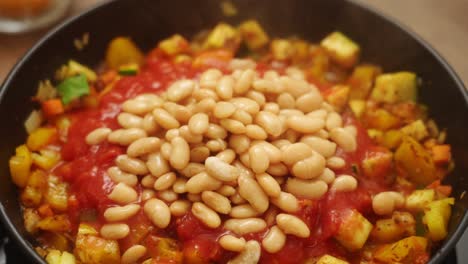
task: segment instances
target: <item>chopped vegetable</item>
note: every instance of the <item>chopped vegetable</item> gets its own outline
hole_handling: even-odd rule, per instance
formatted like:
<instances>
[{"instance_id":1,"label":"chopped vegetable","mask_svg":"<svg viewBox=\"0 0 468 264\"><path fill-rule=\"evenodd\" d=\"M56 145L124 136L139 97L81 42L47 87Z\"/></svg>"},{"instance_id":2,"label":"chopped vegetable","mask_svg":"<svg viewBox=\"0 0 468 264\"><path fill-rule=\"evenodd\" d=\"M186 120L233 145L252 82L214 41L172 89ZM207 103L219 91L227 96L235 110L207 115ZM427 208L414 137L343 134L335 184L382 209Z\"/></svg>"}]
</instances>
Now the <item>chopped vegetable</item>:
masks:
<instances>
[{"instance_id":1,"label":"chopped vegetable","mask_svg":"<svg viewBox=\"0 0 468 264\"><path fill-rule=\"evenodd\" d=\"M430 154L424 147L411 137L405 136L403 139L403 141L397 150L394 155L396 164L398 168L402 170L406 175L410 181L419 184L428 184L432 182L437 179L435 167L432 158Z\"/></svg>"},{"instance_id":2,"label":"chopped vegetable","mask_svg":"<svg viewBox=\"0 0 468 264\"><path fill-rule=\"evenodd\" d=\"M232 51L236 51L240 44L241 38L238 31L230 25L224 23L220 23L211 31L206 39L203 44L203 49L218 49L222 48L227 49Z\"/></svg>"},{"instance_id":3,"label":"chopped vegetable","mask_svg":"<svg viewBox=\"0 0 468 264\"><path fill-rule=\"evenodd\" d=\"M447 228L448 222L450 218L451 212L451 207L454 203L454 198L446 198L444 199L430 202L424 210L423 222L426 224L428 230L428 234L430 238L434 241L439 241L444 239L447 235Z\"/></svg>"},{"instance_id":4,"label":"chopped vegetable","mask_svg":"<svg viewBox=\"0 0 468 264\"><path fill-rule=\"evenodd\" d=\"M36 129L40 127L40 126L43 121L43 116L42 111L34 110L33 110L26 120L24 124L25 128L28 133L29 134L36 130Z\"/></svg>"},{"instance_id":5,"label":"chopped vegetable","mask_svg":"<svg viewBox=\"0 0 468 264\"><path fill-rule=\"evenodd\" d=\"M127 64L136 63L134 64L142 65L144 57L142 52L131 39L123 37L117 37L112 40L109 45L106 52L106 62L109 67L116 70L121 66Z\"/></svg>"},{"instance_id":6,"label":"chopped vegetable","mask_svg":"<svg viewBox=\"0 0 468 264\"><path fill-rule=\"evenodd\" d=\"M343 111L348 102L350 87L346 85L334 85L329 92L326 97L327 102L331 104L334 108L335 110L339 112Z\"/></svg>"},{"instance_id":7,"label":"chopped vegetable","mask_svg":"<svg viewBox=\"0 0 468 264\"><path fill-rule=\"evenodd\" d=\"M48 231L59 232L65 232L70 230L71 224L69 220L68 215L62 214L64 215L56 215L48 217L46 217L42 219L37 223L37 227L42 230Z\"/></svg>"},{"instance_id":8,"label":"chopped vegetable","mask_svg":"<svg viewBox=\"0 0 468 264\"><path fill-rule=\"evenodd\" d=\"M360 50L359 46L354 42L342 33L337 31L335 31L323 39L320 44L324 48L325 48L328 53L332 59L338 64L344 67L348 68L353 66L357 61L359 56Z\"/></svg>"},{"instance_id":9,"label":"chopped vegetable","mask_svg":"<svg viewBox=\"0 0 468 264\"><path fill-rule=\"evenodd\" d=\"M431 148L432 153L432 157L435 164L440 165L448 164L451 159L451 149L450 145L446 144L442 145L436 145Z\"/></svg>"},{"instance_id":10,"label":"chopped vegetable","mask_svg":"<svg viewBox=\"0 0 468 264\"><path fill-rule=\"evenodd\" d=\"M75 264L76 262L74 255L71 254L65 251L61 252L58 250L51 250L46 257L46 260L48 264Z\"/></svg>"},{"instance_id":11,"label":"chopped vegetable","mask_svg":"<svg viewBox=\"0 0 468 264\"><path fill-rule=\"evenodd\" d=\"M275 60L287 60L292 58L294 54L294 48L291 42L291 41L284 39L275 39L270 43L270 48L272 55Z\"/></svg>"},{"instance_id":12,"label":"chopped vegetable","mask_svg":"<svg viewBox=\"0 0 468 264\"><path fill-rule=\"evenodd\" d=\"M73 60L69 60L67 65L62 66L58 71L57 70L56 76L58 80L64 80L70 77L72 77L78 75L85 75L88 81L89 81L93 82L97 80L97 76L95 72L89 68Z\"/></svg>"},{"instance_id":13,"label":"chopped vegetable","mask_svg":"<svg viewBox=\"0 0 468 264\"><path fill-rule=\"evenodd\" d=\"M401 132L402 132L407 135L412 137L418 141L420 141L428 136L428 132L425 125L423 121L419 119L401 128Z\"/></svg>"},{"instance_id":14,"label":"chopped vegetable","mask_svg":"<svg viewBox=\"0 0 468 264\"><path fill-rule=\"evenodd\" d=\"M364 245L367 240L370 233L373 227L371 223L363 216L356 210L349 210L343 218L337 233L334 238L342 245L346 248L351 251L355 251L361 249Z\"/></svg>"},{"instance_id":15,"label":"chopped vegetable","mask_svg":"<svg viewBox=\"0 0 468 264\"><path fill-rule=\"evenodd\" d=\"M373 65L358 65L353 71L347 82L351 86L350 97L352 99L366 99L371 91L374 83L375 78L380 74L381 74L382 70L380 67Z\"/></svg>"},{"instance_id":16,"label":"chopped vegetable","mask_svg":"<svg viewBox=\"0 0 468 264\"><path fill-rule=\"evenodd\" d=\"M30 207L34 207L39 205L42 199L44 193L47 187L47 176L44 171L40 170L36 170L31 173L26 186L21 195L21 200L26 206Z\"/></svg>"},{"instance_id":17,"label":"chopped vegetable","mask_svg":"<svg viewBox=\"0 0 468 264\"><path fill-rule=\"evenodd\" d=\"M394 149L398 147L401 143L403 135L403 133L398 129L393 129L385 132L382 138L381 144L386 147L390 149Z\"/></svg>"},{"instance_id":18,"label":"chopped vegetable","mask_svg":"<svg viewBox=\"0 0 468 264\"><path fill-rule=\"evenodd\" d=\"M389 103L396 103L408 101L415 101L417 98L417 78L415 73L409 72L399 72L393 73L383 74L377 77L374 87L371 94L371 99L372 99L378 102Z\"/></svg>"},{"instance_id":19,"label":"chopped vegetable","mask_svg":"<svg viewBox=\"0 0 468 264\"><path fill-rule=\"evenodd\" d=\"M59 84L57 88L60 95L63 103L66 105L74 100L79 98L84 95L88 95L90 93L90 89L85 75L77 75L79 76L70 77L66 79L61 83Z\"/></svg>"},{"instance_id":20,"label":"chopped vegetable","mask_svg":"<svg viewBox=\"0 0 468 264\"><path fill-rule=\"evenodd\" d=\"M351 110L357 118L360 118L364 113L366 109L366 102L363 100L350 100L349 103L348 103Z\"/></svg>"},{"instance_id":21,"label":"chopped vegetable","mask_svg":"<svg viewBox=\"0 0 468 264\"><path fill-rule=\"evenodd\" d=\"M60 155L61 154L56 151L52 150L42 149L41 151L40 149L40 154L36 153L32 153L31 158L32 156L33 163L40 168L47 170L51 169L54 166L60 161Z\"/></svg>"},{"instance_id":22,"label":"chopped vegetable","mask_svg":"<svg viewBox=\"0 0 468 264\"><path fill-rule=\"evenodd\" d=\"M435 191L432 189L426 189L422 190L416 190L411 193L406 199L406 203L405 206L408 210L415 211L423 211L426 206L434 200L435 196Z\"/></svg>"},{"instance_id":23,"label":"chopped vegetable","mask_svg":"<svg viewBox=\"0 0 468 264\"><path fill-rule=\"evenodd\" d=\"M138 73L139 69L139 66L140 65L132 63L134 64L128 64L120 66L119 69L118 73L121 75L127 76L131 75L135 75Z\"/></svg>"},{"instance_id":24,"label":"chopped vegetable","mask_svg":"<svg viewBox=\"0 0 468 264\"><path fill-rule=\"evenodd\" d=\"M56 138L57 132L56 128L54 127L42 127L37 129L29 135L26 144L31 151L37 151L49 144Z\"/></svg>"},{"instance_id":25,"label":"chopped vegetable","mask_svg":"<svg viewBox=\"0 0 468 264\"><path fill-rule=\"evenodd\" d=\"M41 104L41 108L46 117L52 117L64 113L64 107L61 100L59 99L48 99L50 100L43 101Z\"/></svg>"},{"instance_id":26,"label":"chopped vegetable","mask_svg":"<svg viewBox=\"0 0 468 264\"><path fill-rule=\"evenodd\" d=\"M67 210L68 206L68 184L60 181L58 177L50 175L48 181L48 187L47 192L45 196L45 200L49 203L52 208L59 211L63 211Z\"/></svg>"},{"instance_id":27,"label":"chopped vegetable","mask_svg":"<svg viewBox=\"0 0 468 264\"><path fill-rule=\"evenodd\" d=\"M257 50L267 45L269 41L269 37L260 25L256 20L250 20L243 22L239 27L239 29L242 39L250 50Z\"/></svg>"},{"instance_id":28,"label":"chopped vegetable","mask_svg":"<svg viewBox=\"0 0 468 264\"><path fill-rule=\"evenodd\" d=\"M391 113L384 109L379 108L379 109L372 111L367 111L363 117L363 121L366 125L367 127L372 128L383 131L385 131L399 126L401 122L399 118L391 114Z\"/></svg>"},{"instance_id":29,"label":"chopped vegetable","mask_svg":"<svg viewBox=\"0 0 468 264\"><path fill-rule=\"evenodd\" d=\"M32 163L31 153L26 145L22 145L16 148L16 154L10 158L9 163L10 173L13 181L17 186L21 187L25 187L28 180Z\"/></svg>"},{"instance_id":30,"label":"chopped vegetable","mask_svg":"<svg viewBox=\"0 0 468 264\"><path fill-rule=\"evenodd\" d=\"M50 80L46 80L44 81L40 81L39 84L37 92L34 98L40 102L55 98L57 95L57 91L53 85L51 84Z\"/></svg>"},{"instance_id":31,"label":"chopped vegetable","mask_svg":"<svg viewBox=\"0 0 468 264\"><path fill-rule=\"evenodd\" d=\"M423 237L412 236L403 239L392 244L386 244L381 246L376 250L374 254L374 258L384 263L400 263L404 260L408 258L412 255L418 254L425 253L427 246L427 239Z\"/></svg>"},{"instance_id":32,"label":"chopped vegetable","mask_svg":"<svg viewBox=\"0 0 468 264\"><path fill-rule=\"evenodd\" d=\"M85 228L81 226L85 224L80 224L79 231L76 240L74 253L78 260L83 263L120 263L120 257L121 255L119 246L116 240L110 240L102 238L97 236L97 231L89 225Z\"/></svg>"},{"instance_id":33,"label":"chopped vegetable","mask_svg":"<svg viewBox=\"0 0 468 264\"><path fill-rule=\"evenodd\" d=\"M185 53L189 51L190 49L190 45L186 39L180 35L176 34L172 36L171 37L161 41L158 46L160 50L164 52L165 54L169 56L173 56Z\"/></svg>"}]
</instances>

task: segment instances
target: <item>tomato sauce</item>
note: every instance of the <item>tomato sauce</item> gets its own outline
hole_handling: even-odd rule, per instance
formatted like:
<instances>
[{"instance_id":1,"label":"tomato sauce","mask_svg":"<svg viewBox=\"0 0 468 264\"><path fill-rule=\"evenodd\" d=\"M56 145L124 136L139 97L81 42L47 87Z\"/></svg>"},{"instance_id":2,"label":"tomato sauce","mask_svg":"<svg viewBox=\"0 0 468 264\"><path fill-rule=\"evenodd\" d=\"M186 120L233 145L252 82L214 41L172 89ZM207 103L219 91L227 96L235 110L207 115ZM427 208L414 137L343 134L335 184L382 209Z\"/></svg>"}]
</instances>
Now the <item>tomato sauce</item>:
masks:
<instances>
[{"instance_id":1,"label":"tomato sauce","mask_svg":"<svg viewBox=\"0 0 468 264\"><path fill-rule=\"evenodd\" d=\"M90 146L85 143L85 138L88 133L99 127L119 128L115 117L121 112L120 103L141 93L158 93L166 89L169 83L177 79L197 77L200 71L191 67L189 63L175 64L159 56L150 54L141 72L136 76L124 77L117 82L112 90L101 98L99 107L95 109L79 110L71 114L71 125L66 143L62 144L62 155L64 162L54 169L54 173L61 177L70 184L73 199L70 205L70 215L75 224L79 223L80 211L95 210L98 224L105 209L114 205L107 197L114 185L106 172L109 167L114 165L114 159L125 152L125 148L107 143L96 146ZM359 189L349 193L336 193L330 192L319 201L301 200L301 209L297 214L309 227L312 232L310 238L303 239L288 235L286 246L275 255L262 251L261 263L296 263L308 257L316 257L326 254L338 256L348 256L346 252L333 238L339 228L343 211L355 209L365 215L371 214L371 194L386 189L386 185L361 177L358 172L361 161L372 151L374 147L366 132L348 112L344 117L345 124L354 124L358 129L358 150L353 153L346 153L339 149L337 154L347 161L346 167L335 172L355 175L359 181ZM147 237L154 235L176 239L182 242L181 250L186 260L198 258L205 262L218 262L225 263L236 254L222 249L217 242L218 238L227 232L221 228L211 229L206 227L190 213L184 216L172 220L171 225L164 230L157 230L142 211L141 212L127 221L131 229L130 235L120 241L121 252L137 243L148 243L154 246L155 240ZM246 238L261 241L265 235L264 231L254 234L246 234ZM259 71L263 72L268 69L268 65L258 63Z\"/></svg>"}]
</instances>

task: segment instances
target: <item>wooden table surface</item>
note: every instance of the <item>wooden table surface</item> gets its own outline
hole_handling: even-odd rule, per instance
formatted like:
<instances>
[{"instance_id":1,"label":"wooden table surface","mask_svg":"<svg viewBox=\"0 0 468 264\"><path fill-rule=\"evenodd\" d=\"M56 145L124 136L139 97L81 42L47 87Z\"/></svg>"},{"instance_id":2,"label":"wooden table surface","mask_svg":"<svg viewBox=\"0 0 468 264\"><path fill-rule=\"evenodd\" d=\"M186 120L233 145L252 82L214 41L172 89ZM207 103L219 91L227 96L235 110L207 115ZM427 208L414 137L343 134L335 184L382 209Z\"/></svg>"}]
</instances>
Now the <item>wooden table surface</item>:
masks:
<instances>
[{"instance_id":1,"label":"wooden table surface","mask_svg":"<svg viewBox=\"0 0 468 264\"><path fill-rule=\"evenodd\" d=\"M468 0L452 0L448 1L432 0L414 0L410 1L402 0L358 0L396 18L400 21L419 34L441 53L455 69L468 87L468 64L465 62L467 53L466 49L468 41L468 21L465 14L468 9ZM4 78L14 64L47 30L21 35L12 36L0 34L0 83ZM74 0L69 15L75 14L103 0Z\"/></svg>"}]
</instances>

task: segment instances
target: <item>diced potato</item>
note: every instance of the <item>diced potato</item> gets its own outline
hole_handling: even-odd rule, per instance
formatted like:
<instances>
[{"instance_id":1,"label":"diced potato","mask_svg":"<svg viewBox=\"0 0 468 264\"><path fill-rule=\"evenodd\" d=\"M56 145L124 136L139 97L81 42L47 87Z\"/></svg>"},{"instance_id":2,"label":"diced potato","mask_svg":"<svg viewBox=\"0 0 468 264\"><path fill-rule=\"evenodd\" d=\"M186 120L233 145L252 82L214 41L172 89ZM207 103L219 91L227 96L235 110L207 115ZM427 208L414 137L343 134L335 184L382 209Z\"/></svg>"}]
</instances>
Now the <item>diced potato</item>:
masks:
<instances>
[{"instance_id":1,"label":"diced potato","mask_svg":"<svg viewBox=\"0 0 468 264\"><path fill-rule=\"evenodd\" d=\"M134 63L139 65L143 64L144 56L142 52L131 39L123 37L117 37L110 42L106 52L106 62L109 67L116 70L122 65Z\"/></svg>"},{"instance_id":2,"label":"diced potato","mask_svg":"<svg viewBox=\"0 0 468 264\"><path fill-rule=\"evenodd\" d=\"M367 111L363 117L363 121L366 125L367 127L385 131L392 128L398 127L400 123L400 119L384 109L376 109L378 110L371 111Z\"/></svg>"},{"instance_id":3,"label":"diced potato","mask_svg":"<svg viewBox=\"0 0 468 264\"><path fill-rule=\"evenodd\" d=\"M340 112L343 111L348 102L350 87L346 85L336 85L332 87L330 92L328 93L326 97L326 101L332 105L336 111Z\"/></svg>"},{"instance_id":4,"label":"diced potato","mask_svg":"<svg viewBox=\"0 0 468 264\"><path fill-rule=\"evenodd\" d=\"M31 153L26 145L22 145L16 148L16 154L10 158L9 163L10 173L13 181L17 186L21 187L25 187L28 180L30 174L30 170L32 163Z\"/></svg>"},{"instance_id":5,"label":"diced potato","mask_svg":"<svg viewBox=\"0 0 468 264\"><path fill-rule=\"evenodd\" d=\"M46 260L48 264L60 264L61 262L61 255L62 255L60 251L58 250L51 250L47 255Z\"/></svg>"},{"instance_id":6,"label":"diced potato","mask_svg":"<svg viewBox=\"0 0 468 264\"><path fill-rule=\"evenodd\" d=\"M368 129L367 132L368 136L375 142L378 143L382 141L383 135L384 135L382 131L375 129Z\"/></svg>"},{"instance_id":7,"label":"diced potato","mask_svg":"<svg viewBox=\"0 0 468 264\"><path fill-rule=\"evenodd\" d=\"M263 47L268 44L269 40L268 36L259 23L255 20L250 20L243 22L239 27L239 29L242 39L250 50L257 50Z\"/></svg>"},{"instance_id":8,"label":"diced potato","mask_svg":"<svg viewBox=\"0 0 468 264\"><path fill-rule=\"evenodd\" d=\"M418 141L420 141L429 135L425 125L423 121L419 119L401 128L401 131L405 134L412 137Z\"/></svg>"},{"instance_id":9,"label":"diced potato","mask_svg":"<svg viewBox=\"0 0 468 264\"><path fill-rule=\"evenodd\" d=\"M193 67L196 68L213 68L211 67L220 68L227 67L232 59L234 55L233 52L225 49L218 49L220 50L215 50L205 51L197 55L194 59L192 63Z\"/></svg>"},{"instance_id":10,"label":"diced potato","mask_svg":"<svg viewBox=\"0 0 468 264\"><path fill-rule=\"evenodd\" d=\"M415 235L415 225L416 223L414 217L410 213L404 212L394 212L391 219L383 219L377 220L371 234L372 238L380 242L392 242L400 239L406 236Z\"/></svg>"},{"instance_id":11,"label":"diced potato","mask_svg":"<svg viewBox=\"0 0 468 264\"><path fill-rule=\"evenodd\" d=\"M344 67L350 68L357 62L359 55L360 51L360 47L354 42L342 33L335 31L326 37L321 41L320 45L326 49L328 53L335 62L340 65Z\"/></svg>"},{"instance_id":12,"label":"diced potato","mask_svg":"<svg viewBox=\"0 0 468 264\"><path fill-rule=\"evenodd\" d=\"M294 54L294 48L292 42L288 40L284 39L275 39L270 43L270 48L272 55L275 60L288 60L292 58Z\"/></svg>"},{"instance_id":13,"label":"diced potato","mask_svg":"<svg viewBox=\"0 0 468 264\"><path fill-rule=\"evenodd\" d=\"M29 208L26 208L23 212L24 225L27 232L31 233L32 234L38 231L38 229L37 225L41 219L37 212L33 209Z\"/></svg>"},{"instance_id":14,"label":"diced potato","mask_svg":"<svg viewBox=\"0 0 468 264\"><path fill-rule=\"evenodd\" d=\"M78 235L98 235L98 233L96 229L90 225L85 223L80 223L78 230Z\"/></svg>"},{"instance_id":15,"label":"diced potato","mask_svg":"<svg viewBox=\"0 0 468 264\"><path fill-rule=\"evenodd\" d=\"M39 128L42 123L44 120L44 116L41 110L33 110L27 118L24 123L24 126L28 134L30 134L38 128Z\"/></svg>"},{"instance_id":16,"label":"diced potato","mask_svg":"<svg viewBox=\"0 0 468 264\"><path fill-rule=\"evenodd\" d=\"M315 263L318 264L349 264L349 262L339 259L330 255L324 255Z\"/></svg>"},{"instance_id":17,"label":"diced potato","mask_svg":"<svg viewBox=\"0 0 468 264\"><path fill-rule=\"evenodd\" d=\"M432 189L426 189L422 190L416 190L411 193L408 197L406 197L405 207L409 210L418 212L423 211L426 206L434 200L435 196L435 191Z\"/></svg>"},{"instance_id":18,"label":"diced potato","mask_svg":"<svg viewBox=\"0 0 468 264\"><path fill-rule=\"evenodd\" d=\"M380 143L384 146L390 149L394 149L398 147L401 144L402 140L403 133L399 130L389 130L385 132Z\"/></svg>"},{"instance_id":19,"label":"diced potato","mask_svg":"<svg viewBox=\"0 0 468 264\"><path fill-rule=\"evenodd\" d=\"M432 156L435 164L439 165L443 165L449 163L451 159L451 146L447 144L443 145L436 145L431 148L432 152Z\"/></svg>"},{"instance_id":20,"label":"diced potato","mask_svg":"<svg viewBox=\"0 0 468 264\"><path fill-rule=\"evenodd\" d=\"M58 70L56 74L56 78L60 80L63 80L69 77L75 76L81 74L85 75L87 80L90 81L95 81L97 80L97 76L95 72L89 68L73 60L69 60L67 64L63 66Z\"/></svg>"},{"instance_id":21,"label":"diced potato","mask_svg":"<svg viewBox=\"0 0 468 264\"><path fill-rule=\"evenodd\" d=\"M60 153L56 151L43 149L44 150L40 150L40 154L36 153L32 153L32 159L34 164L40 168L45 169L43 170L48 170L50 169L57 164L60 159Z\"/></svg>"},{"instance_id":22,"label":"diced potato","mask_svg":"<svg viewBox=\"0 0 468 264\"><path fill-rule=\"evenodd\" d=\"M75 256L65 251L63 252L53 249L55 250L50 250L46 258L47 263L50 264L72 264L76 263Z\"/></svg>"},{"instance_id":23,"label":"diced potato","mask_svg":"<svg viewBox=\"0 0 468 264\"><path fill-rule=\"evenodd\" d=\"M113 240L109 240L96 236L97 232L95 229L88 225L84 224L80 224L79 229L75 243L75 248L74 253L78 260L83 263L94 263L105 264L120 263L120 249L117 241Z\"/></svg>"},{"instance_id":24,"label":"diced potato","mask_svg":"<svg viewBox=\"0 0 468 264\"><path fill-rule=\"evenodd\" d=\"M361 249L364 245L368 238L373 226L369 221L356 210L349 210L343 218L337 233L334 238L342 245L350 251L355 251Z\"/></svg>"},{"instance_id":25,"label":"diced potato","mask_svg":"<svg viewBox=\"0 0 468 264\"><path fill-rule=\"evenodd\" d=\"M430 154L424 147L411 137L405 136L403 139L403 141L395 153L395 162L398 168L405 172L408 179L414 183L419 184L426 185L436 180L437 180L437 176L435 167Z\"/></svg>"},{"instance_id":26,"label":"diced potato","mask_svg":"<svg viewBox=\"0 0 468 264\"><path fill-rule=\"evenodd\" d=\"M173 56L187 52L190 48L190 46L188 42L185 38L178 34L176 34L172 36L171 37L161 41L158 46L166 55Z\"/></svg>"},{"instance_id":27,"label":"diced potato","mask_svg":"<svg viewBox=\"0 0 468 264\"><path fill-rule=\"evenodd\" d=\"M386 176L392 167L393 153L387 150L383 149L380 151L376 151L369 154L362 160L361 165L362 170L363 174L369 177L374 179Z\"/></svg>"},{"instance_id":28,"label":"diced potato","mask_svg":"<svg viewBox=\"0 0 468 264\"><path fill-rule=\"evenodd\" d=\"M386 244L379 247L374 253L374 258L384 263L396 263L400 262L409 256L409 254L413 254L417 252L425 252L427 247L427 239L423 237L412 236L403 239L392 244Z\"/></svg>"},{"instance_id":29,"label":"diced potato","mask_svg":"<svg viewBox=\"0 0 468 264\"><path fill-rule=\"evenodd\" d=\"M305 41L301 40L294 40L292 43L294 51L293 59L293 63L295 62L300 63L301 61L308 60L310 61L310 44Z\"/></svg>"},{"instance_id":30,"label":"diced potato","mask_svg":"<svg viewBox=\"0 0 468 264\"><path fill-rule=\"evenodd\" d=\"M439 241L444 239L447 235L447 227L451 214L451 207L454 203L454 198L445 198L445 199L434 201L429 203L424 210L423 222L427 225L429 237L434 241Z\"/></svg>"},{"instance_id":31,"label":"diced potato","mask_svg":"<svg viewBox=\"0 0 468 264\"><path fill-rule=\"evenodd\" d=\"M357 118L360 118L362 116L366 109L366 101L364 100L359 100L353 99L355 100L349 100L349 103L348 103L351 110Z\"/></svg>"},{"instance_id":32,"label":"diced potato","mask_svg":"<svg viewBox=\"0 0 468 264\"><path fill-rule=\"evenodd\" d=\"M389 103L393 104L396 103L408 101L416 101L417 97L417 77L415 73L409 72L399 72L393 73L383 74L377 77L375 83L374 87L371 94L371 99L372 99L378 102Z\"/></svg>"},{"instance_id":33,"label":"diced potato","mask_svg":"<svg viewBox=\"0 0 468 264\"><path fill-rule=\"evenodd\" d=\"M26 146L32 151L37 151L51 143L55 138L57 134L57 132L56 128L52 127L42 127L40 128L39 128L34 131L28 136Z\"/></svg>"},{"instance_id":34,"label":"diced potato","mask_svg":"<svg viewBox=\"0 0 468 264\"><path fill-rule=\"evenodd\" d=\"M70 230L71 226L71 224L69 220L67 215L56 215L54 216L46 217L42 219L38 222L37 227L42 230L58 232L65 232Z\"/></svg>"},{"instance_id":35,"label":"diced potato","mask_svg":"<svg viewBox=\"0 0 468 264\"><path fill-rule=\"evenodd\" d=\"M228 49L235 52L238 48L241 40L239 32L231 26L225 23L219 23L209 34L203 44L203 49L222 49L220 48Z\"/></svg>"},{"instance_id":36,"label":"diced potato","mask_svg":"<svg viewBox=\"0 0 468 264\"><path fill-rule=\"evenodd\" d=\"M41 202L44 193L47 187L47 176L44 171L40 170L36 170L31 173L26 186L21 195L21 200L24 205L28 207L37 207Z\"/></svg>"},{"instance_id":37,"label":"diced potato","mask_svg":"<svg viewBox=\"0 0 468 264\"><path fill-rule=\"evenodd\" d=\"M314 46L310 48L311 63L313 64L308 68L306 69L307 75L309 75L315 79L315 80L322 81L326 81L325 77L325 73L329 71L330 61L330 60L324 48L323 48L319 46Z\"/></svg>"},{"instance_id":38,"label":"diced potato","mask_svg":"<svg viewBox=\"0 0 468 264\"><path fill-rule=\"evenodd\" d=\"M158 250L161 258L165 258L168 259L173 260L178 263L182 261L182 253L179 248L177 241L172 239L171 239L166 238L161 240L158 244Z\"/></svg>"},{"instance_id":39,"label":"diced potato","mask_svg":"<svg viewBox=\"0 0 468 264\"><path fill-rule=\"evenodd\" d=\"M351 99L359 99L363 100L367 98L374 84L374 80L382 71L380 67L373 65L358 65L353 71L351 75L348 80L348 84L351 87L350 96Z\"/></svg>"},{"instance_id":40,"label":"diced potato","mask_svg":"<svg viewBox=\"0 0 468 264\"><path fill-rule=\"evenodd\" d=\"M68 184L60 181L58 177L50 175L48 181L48 188L45 196L45 200L49 203L51 207L55 209L60 211L64 211L67 209L68 205Z\"/></svg>"}]
</instances>

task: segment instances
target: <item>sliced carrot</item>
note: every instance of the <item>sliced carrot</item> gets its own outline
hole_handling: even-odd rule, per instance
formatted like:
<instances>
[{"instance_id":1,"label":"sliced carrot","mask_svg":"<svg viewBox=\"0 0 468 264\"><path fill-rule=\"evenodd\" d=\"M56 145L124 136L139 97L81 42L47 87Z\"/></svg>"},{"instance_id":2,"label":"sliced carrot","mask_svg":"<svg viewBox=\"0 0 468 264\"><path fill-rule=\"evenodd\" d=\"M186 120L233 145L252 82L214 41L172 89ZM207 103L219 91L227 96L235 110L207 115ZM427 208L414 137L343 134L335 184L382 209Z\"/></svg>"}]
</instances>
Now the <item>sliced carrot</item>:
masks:
<instances>
[{"instance_id":1,"label":"sliced carrot","mask_svg":"<svg viewBox=\"0 0 468 264\"><path fill-rule=\"evenodd\" d=\"M61 100L59 99L52 99L42 102L42 110L45 115L45 116L50 117L58 115L64 113L64 107Z\"/></svg>"}]
</instances>

